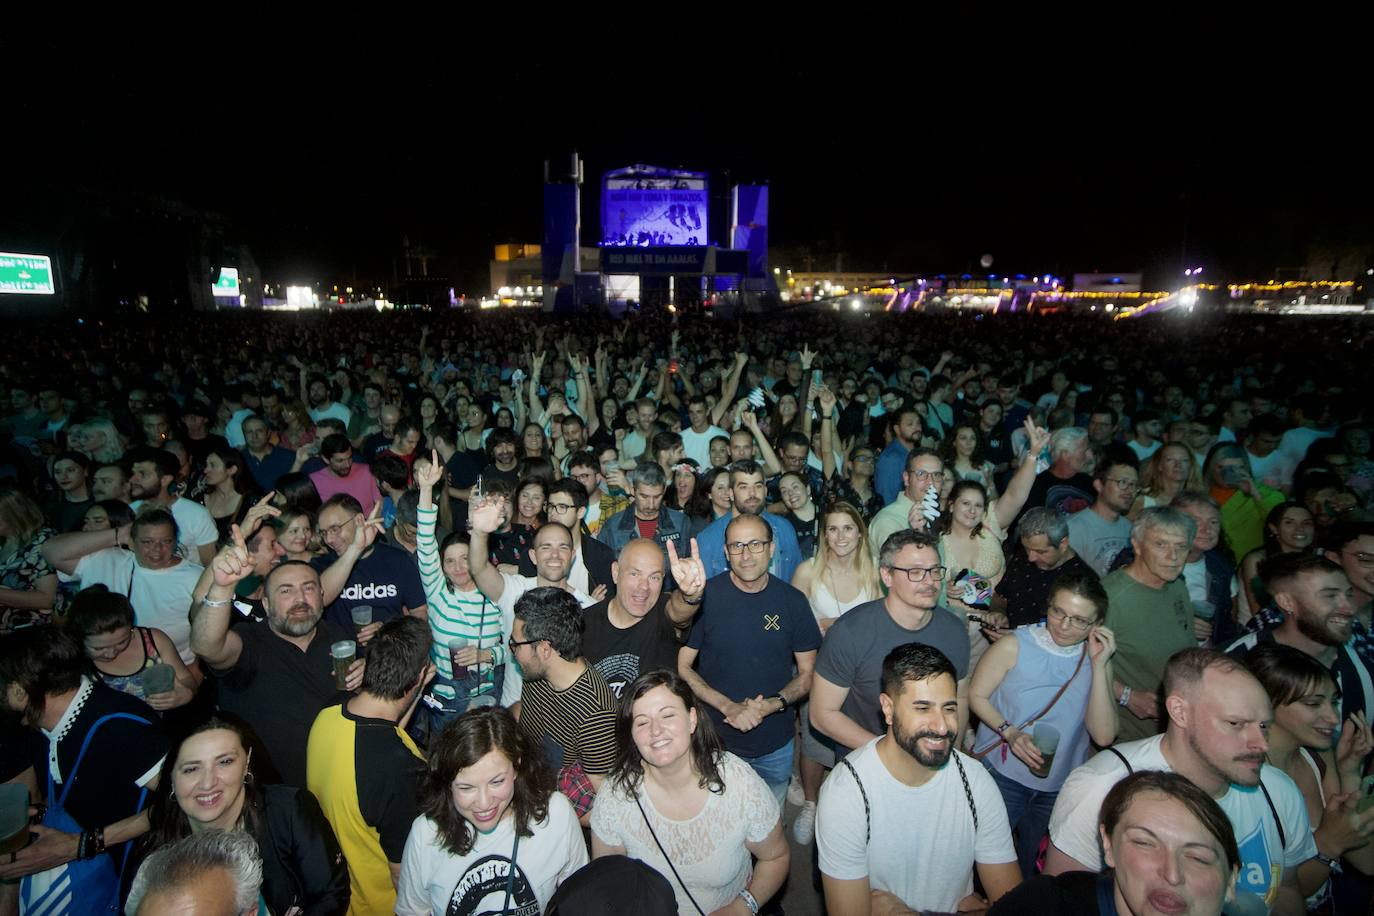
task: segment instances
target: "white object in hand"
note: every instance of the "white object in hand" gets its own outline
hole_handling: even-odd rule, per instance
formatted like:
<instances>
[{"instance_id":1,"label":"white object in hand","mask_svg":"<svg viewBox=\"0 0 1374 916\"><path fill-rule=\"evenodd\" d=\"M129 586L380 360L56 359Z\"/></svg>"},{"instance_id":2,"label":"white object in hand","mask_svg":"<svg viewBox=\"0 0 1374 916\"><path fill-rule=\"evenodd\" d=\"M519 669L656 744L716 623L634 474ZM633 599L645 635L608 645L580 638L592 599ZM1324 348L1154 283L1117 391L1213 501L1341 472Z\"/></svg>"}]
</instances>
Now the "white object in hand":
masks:
<instances>
[{"instance_id":1,"label":"white object in hand","mask_svg":"<svg viewBox=\"0 0 1374 916\"><path fill-rule=\"evenodd\" d=\"M933 486L926 490L922 503L922 515L929 523L934 521L940 516L939 503L939 496L938 489Z\"/></svg>"},{"instance_id":2,"label":"white object in hand","mask_svg":"<svg viewBox=\"0 0 1374 916\"><path fill-rule=\"evenodd\" d=\"M522 369L515 369L511 376L511 382L517 385L524 380L525 376Z\"/></svg>"},{"instance_id":3,"label":"white object in hand","mask_svg":"<svg viewBox=\"0 0 1374 916\"><path fill-rule=\"evenodd\" d=\"M747 400L755 409L762 409L766 402L765 395L761 387L755 387L748 396Z\"/></svg>"}]
</instances>

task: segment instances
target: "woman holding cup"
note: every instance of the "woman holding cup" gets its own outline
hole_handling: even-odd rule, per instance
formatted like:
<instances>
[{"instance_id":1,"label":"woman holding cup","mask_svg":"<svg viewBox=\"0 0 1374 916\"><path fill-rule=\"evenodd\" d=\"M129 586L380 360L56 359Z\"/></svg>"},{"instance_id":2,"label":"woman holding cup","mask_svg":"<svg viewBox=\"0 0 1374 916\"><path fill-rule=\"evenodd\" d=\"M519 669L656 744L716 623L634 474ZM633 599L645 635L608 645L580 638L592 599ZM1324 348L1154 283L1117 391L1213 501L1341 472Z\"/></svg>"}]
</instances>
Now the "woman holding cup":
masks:
<instances>
[{"instance_id":1,"label":"woman holding cup","mask_svg":"<svg viewBox=\"0 0 1374 916\"><path fill-rule=\"evenodd\" d=\"M506 651L499 608L484 597L472 579L468 567L468 534L463 531L454 531L440 545L436 539L437 510L434 505L434 489L443 478L444 468L436 453L430 462L416 464L415 479L420 492L417 513L417 557L429 608L428 619L433 637L432 659L438 671L429 688L425 702L432 720L431 734L471 706L491 705L500 695Z\"/></svg>"},{"instance_id":2,"label":"woman holding cup","mask_svg":"<svg viewBox=\"0 0 1374 916\"><path fill-rule=\"evenodd\" d=\"M199 679L182 661L170 637L160 629L136 626L134 611L127 597L97 585L86 588L75 596L68 610L65 625L75 638L80 641L97 674L106 685L141 699L160 712L183 706L194 698Z\"/></svg>"},{"instance_id":3,"label":"woman holding cup","mask_svg":"<svg viewBox=\"0 0 1374 916\"><path fill-rule=\"evenodd\" d=\"M975 745L1003 795L1023 877L1034 876L1036 859L1059 789L1070 772L1090 756L1089 738L1099 746L1109 746L1117 736L1116 704L1111 694L1114 636L1103 624L1109 600L1094 574L1069 572L1060 576L1052 585L1046 622L1017 629L991 645L976 667L969 688L969 708L981 720Z\"/></svg>"}]
</instances>

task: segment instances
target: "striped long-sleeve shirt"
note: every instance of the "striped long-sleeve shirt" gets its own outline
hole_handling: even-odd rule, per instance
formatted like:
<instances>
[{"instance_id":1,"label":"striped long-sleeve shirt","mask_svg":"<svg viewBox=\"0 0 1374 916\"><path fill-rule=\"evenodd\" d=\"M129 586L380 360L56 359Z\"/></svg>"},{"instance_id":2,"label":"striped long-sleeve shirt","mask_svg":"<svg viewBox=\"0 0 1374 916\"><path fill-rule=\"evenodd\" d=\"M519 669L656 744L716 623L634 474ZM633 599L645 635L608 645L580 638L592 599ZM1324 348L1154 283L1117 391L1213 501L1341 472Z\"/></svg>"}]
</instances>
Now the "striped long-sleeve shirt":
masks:
<instances>
[{"instance_id":1,"label":"striped long-sleeve shirt","mask_svg":"<svg viewBox=\"0 0 1374 916\"><path fill-rule=\"evenodd\" d=\"M489 693L492 689L493 668L506 662L507 651L499 607L485 598L475 587L467 593L450 588L444 575L436 537L437 509L419 509L417 516L417 550L419 569L429 608L428 619L433 639L431 655L441 677L451 680L453 676L448 649L450 640L458 639L491 650L494 664L482 666L483 683L477 693ZM442 682L433 689L446 699L453 699L454 691Z\"/></svg>"}]
</instances>

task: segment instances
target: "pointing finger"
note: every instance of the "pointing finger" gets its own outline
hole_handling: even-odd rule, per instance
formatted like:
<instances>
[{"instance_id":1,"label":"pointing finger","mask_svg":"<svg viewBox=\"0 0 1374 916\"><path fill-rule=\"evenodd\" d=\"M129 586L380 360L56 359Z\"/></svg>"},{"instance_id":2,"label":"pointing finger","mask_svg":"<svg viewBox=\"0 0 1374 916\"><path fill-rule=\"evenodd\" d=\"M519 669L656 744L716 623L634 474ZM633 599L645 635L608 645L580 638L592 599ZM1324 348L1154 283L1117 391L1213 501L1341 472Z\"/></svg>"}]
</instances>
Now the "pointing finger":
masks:
<instances>
[{"instance_id":1,"label":"pointing finger","mask_svg":"<svg viewBox=\"0 0 1374 916\"><path fill-rule=\"evenodd\" d=\"M242 548L246 553L246 541L239 525L236 523L231 526L232 537L236 548Z\"/></svg>"},{"instance_id":2,"label":"pointing finger","mask_svg":"<svg viewBox=\"0 0 1374 916\"><path fill-rule=\"evenodd\" d=\"M256 503L256 507L261 507L265 508L269 505L271 501L276 495L276 491L272 490L266 494Z\"/></svg>"}]
</instances>

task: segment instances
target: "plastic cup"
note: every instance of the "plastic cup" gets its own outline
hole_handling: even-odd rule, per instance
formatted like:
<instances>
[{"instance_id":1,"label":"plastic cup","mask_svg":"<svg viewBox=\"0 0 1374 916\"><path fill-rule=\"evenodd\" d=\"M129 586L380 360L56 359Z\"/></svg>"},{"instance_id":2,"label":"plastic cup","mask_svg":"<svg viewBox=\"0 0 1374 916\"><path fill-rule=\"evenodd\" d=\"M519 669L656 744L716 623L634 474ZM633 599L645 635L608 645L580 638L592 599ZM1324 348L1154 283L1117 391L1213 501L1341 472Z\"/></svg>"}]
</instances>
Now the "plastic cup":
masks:
<instances>
[{"instance_id":1,"label":"plastic cup","mask_svg":"<svg viewBox=\"0 0 1374 916\"><path fill-rule=\"evenodd\" d=\"M1252 892L1237 890L1234 899L1224 904L1222 911L1223 916L1267 916L1269 908L1263 897Z\"/></svg>"},{"instance_id":2,"label":"plastic cup","mask_svg":"<svg viewBox=\"0 0 1374 916\"><path fill-rule=\"evenodd\" d=\"M448 641L448 649L452 672L452 677L455 680L468 678L468 666L461 664L457 661L458 653L469 645L466 640L455 638Z\"/></svg>"},{"instance_id":3,"label":"plastic cup","mask_svg":"<svg viewBox=\"0 0 1374 916\"><path fill-rule=\"evenodd\" d=\"M149 667L141 673L140 678L144 695L149 696L168 693L174 689L175 681L175 669L170 665L163 663L159 663Z\"/></svg>"},{"instance_id":4,"label":"plastic cup","mask_svg":"<svg viewBox=\"0 0 1374 916\"><path fill-rule=\"evenodd\" d=\"M1044 762L1040 768L1030 770L1037 778L1047 778L1053 765L1053 762L1061 736L1057 729L1047 724L1039 724L1034 727L1032 735L1033 743L1042 756Z\"/></svg>"},{"instance_id":5,"label":"plastic cup","mask_svg":"<svg viewBox=\"0 0 1374 916\"><path fill-rule=\"evenodd\" d=\"M0 854L14 852L25 847L29 840L29 790L21 783L0 784Z\"/></svg>"},{"instance_id":6,"label":"plastic cup","mask_svg":"<svg viewBox=\"0 0 1374 916\"><path fill-rule=\"evenodd\" d=\"M336 687L341 690L347 689L347 680L348 670L357 658L357 643L352 640L344 640L331 644L331 651Z\"/></svg>"},{"instance_id":7,"label":"plastic cup","mask_svg":"<svg viewBox=\"0 0 1374 916\"><path fill-rule=\"evenodd\" d=\"M369 625L373 622L373 607L368 605L359 605L352 608L350 613L355 627L360 630L363 627Z\"/></svg>"}]
</instances>

